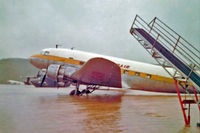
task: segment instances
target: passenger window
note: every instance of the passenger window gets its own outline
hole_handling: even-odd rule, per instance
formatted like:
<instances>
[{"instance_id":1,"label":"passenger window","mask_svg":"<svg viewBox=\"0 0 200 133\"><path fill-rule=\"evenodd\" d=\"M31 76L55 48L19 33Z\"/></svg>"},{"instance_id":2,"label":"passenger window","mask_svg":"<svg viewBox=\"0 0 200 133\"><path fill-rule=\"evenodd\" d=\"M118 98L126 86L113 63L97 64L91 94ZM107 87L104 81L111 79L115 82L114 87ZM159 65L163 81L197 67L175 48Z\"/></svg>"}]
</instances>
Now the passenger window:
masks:
<instances>
[{"instance_id":1,"label":"passenger window","mask_svg":"<svg viewBox=\"0 0 200 133\"><path fill-rule=\"evenodd\" d=\"M49 51L45 51L44 54L45 56L49 55Z\"/></svg>"},{"instance_id":2,"label":"passenger window","mask_svg":"<svg viewBox=\"0 0 200 133\"><path fill-rule=\"evenodd\" d=\"M124 70L124 73L127 74L128 74L129 71L128 70Z\"/></svg>"},{"instance_id":3,"label":"passenger window","mask_svg":"<svg viewBox=\"0 0 200 133\"><path fill-rule=\"evenodd\" d=\"M82 61L80 61L80 65L83 65L85 63Z\"/></svg>"},{"instance_id":4,"label":"passenger window","mask_svg":"<svg viewBox=\"0 0 200 133\"><path fill-rule=\"evenodd\" d=\"M152 75L148 74L145 76L149 79L152 77L150 76Z\"/></svg>"},{"instance_id":5,"label":"passenger window","mask_svg":"<svg viewBox=\"0 0 200 133\"><path fill-rule=\"evenodd\" d=\"M136 77L137 76L140 76L140 73L139 72L135 72Z\"/></svg>"}]
</instances>

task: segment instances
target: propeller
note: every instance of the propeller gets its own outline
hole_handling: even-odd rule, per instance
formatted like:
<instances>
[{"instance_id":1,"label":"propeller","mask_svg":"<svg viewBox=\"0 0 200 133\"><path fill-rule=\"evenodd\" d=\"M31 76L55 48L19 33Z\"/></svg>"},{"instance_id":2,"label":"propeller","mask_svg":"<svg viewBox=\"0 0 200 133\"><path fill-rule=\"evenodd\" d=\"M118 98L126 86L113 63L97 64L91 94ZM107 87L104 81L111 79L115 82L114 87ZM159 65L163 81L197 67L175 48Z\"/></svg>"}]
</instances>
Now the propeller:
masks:
<instances>
[{"instance_id":1,"label":"propeller","mask_svg":"<svg viewBox=\"0 0 200 133\"><path fill-rule=\"evenodd\" d=\"M44 82L46 78L46 74L45 73L40 84L40 87L42 87Z\"/></svg>"}]
</instances>

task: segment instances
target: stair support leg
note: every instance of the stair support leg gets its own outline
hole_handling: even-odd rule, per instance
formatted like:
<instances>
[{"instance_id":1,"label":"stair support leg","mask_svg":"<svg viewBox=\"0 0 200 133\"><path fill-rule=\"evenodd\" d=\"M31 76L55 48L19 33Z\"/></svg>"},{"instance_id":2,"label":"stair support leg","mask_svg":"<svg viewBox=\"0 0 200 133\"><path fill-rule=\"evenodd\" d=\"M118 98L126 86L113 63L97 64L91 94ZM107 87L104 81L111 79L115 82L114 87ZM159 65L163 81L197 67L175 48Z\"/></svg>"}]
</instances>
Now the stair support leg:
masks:
<instances>
[{"instance_id":1,"label":"stair support leg","mask_svg":"<svg viewBox=\"0 0 200 133\"><path fill-rule=\"evenodd\" d=\"M200 106L198 97L195 89L193 85L192 87L194 91L194 93L196 100L196 101L198 105L199 110L200 112Z\"/></svg>"},{"instance_id":2,"label":"stair support leg","mask_svg":"<svg viewBox=\"0 0 200 133\"><path fill-rule=\"evenodd\" d=\"M182 100L179 89L178 88L177 80L175 80L175 84L178 96L181 107L183 114L186 127L187 126L191 125L190 124L190 116L189 114L187 118L186 114L185 109L184 109Z\"/></svg>"},{"instance_id":3,"label":"stair support leg","mask_svg":"<svg viewBox=\"0 0 200 133\"><path fill-rule=\"evenodd\" d=\"M199 116L200 114L200 105L199 100L197 95L196 90L193 85L192 87L194 91L194 93L196 100L196 101L198 105L199 111ZM197 127L200 127L200 118L198 123L197 121Z\"/></svg>"}]
</instances>

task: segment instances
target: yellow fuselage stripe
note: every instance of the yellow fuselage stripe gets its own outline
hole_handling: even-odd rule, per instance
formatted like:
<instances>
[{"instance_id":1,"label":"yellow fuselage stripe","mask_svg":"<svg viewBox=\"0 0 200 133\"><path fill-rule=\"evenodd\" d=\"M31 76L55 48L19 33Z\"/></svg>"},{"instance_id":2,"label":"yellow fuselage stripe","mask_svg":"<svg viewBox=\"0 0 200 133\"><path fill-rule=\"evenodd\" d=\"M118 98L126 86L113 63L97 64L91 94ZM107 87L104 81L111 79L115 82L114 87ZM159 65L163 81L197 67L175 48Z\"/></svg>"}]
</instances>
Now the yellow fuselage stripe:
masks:
<instances>
[{"instance_id":1,"label":"yellow fuselage stripe","mask_svg":"<svg viewBox=\"0 0 200 133\"><path fill-rule=\"evenodd\" d=\"M121 73L123 74L127 74L127 75L139 77L144 78L160 81L164 82L173 83L174 83L174 79L162 76L154 75L147 73L143 73L131 70L122 69L121 67ZM71 64L76 65L81 65L85 62L78 60L72 59L61 57L49 55L35 55L31 56L31 57L44 59L49 60L57 61Z\"/></svg>"}]
</instances>

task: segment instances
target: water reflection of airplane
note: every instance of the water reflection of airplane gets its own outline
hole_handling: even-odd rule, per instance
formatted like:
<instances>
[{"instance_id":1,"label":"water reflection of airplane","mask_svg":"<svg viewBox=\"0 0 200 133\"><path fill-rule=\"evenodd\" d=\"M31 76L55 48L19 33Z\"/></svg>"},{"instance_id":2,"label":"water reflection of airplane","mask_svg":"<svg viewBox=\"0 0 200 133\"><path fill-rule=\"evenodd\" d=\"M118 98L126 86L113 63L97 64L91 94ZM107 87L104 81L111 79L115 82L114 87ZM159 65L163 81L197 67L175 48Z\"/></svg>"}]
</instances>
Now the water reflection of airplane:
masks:
<instances>
[{"instance_id":1,"label":"water reflection of airplane","mask_svg":"<svg viewBox=\"0 0 200 133\"><path fill-rule=\"evenodd\" d=\"M176 93L176 89L174 85L174 81L169 75L161 66L144 63L123 59L91 53L72 49L54 48L49 48L47 49L43 49L40 54L32 55L30 58L30 63L41 70L38 73L37 78L36 78L30 82L37 87L67 87L71 84L76 86L76 89L71 92L70 95L78 95L87 94L99 88L99 86L104 86L122 88L128 88L130 89L141 90L159 92ZM86 89L80 91L79 88L80 84L87 85ZM184 92L180 86L179 91Z\"/></svg>"},{"instance_id":2,"label":"water reflection of airplane","mask_svg":"<svg viewBox=\"0 0 200 133\"><path fill-rule=\"evenodd\" d=\"M79 108L79 115L86 115L85 119L83 120L84 124L83 132L109 132L107 131L115 132L119 132L122 130L120 126L119 125L119 121L121 118L121 111L120 113L122 99L122 95L111 95L113 96L105 95L98 96L82 97L72 97L70 98L72 102L73 103L77 106L78 104Z\"/></svg>"}]
</instances>

